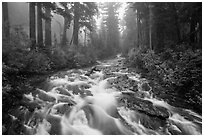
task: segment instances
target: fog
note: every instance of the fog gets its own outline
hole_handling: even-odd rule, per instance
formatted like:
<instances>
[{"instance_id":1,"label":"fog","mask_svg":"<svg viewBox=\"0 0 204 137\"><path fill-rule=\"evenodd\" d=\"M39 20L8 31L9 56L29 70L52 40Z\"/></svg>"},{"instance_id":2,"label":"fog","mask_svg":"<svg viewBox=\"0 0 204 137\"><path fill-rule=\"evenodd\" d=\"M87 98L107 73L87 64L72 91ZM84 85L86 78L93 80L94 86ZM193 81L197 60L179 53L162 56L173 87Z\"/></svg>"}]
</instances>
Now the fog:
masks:
<instances>
[{"instance_id":1,"label":"fog","mask_svg":"<svg viewBox=\"0 0 204 137\"><path fill-rule=\"evenodd\" d=\"M11 28L12 29L18 26L19 26L23 27L24 31L29 35L29 7L28 3L24 2L9 2L8 5L9 13L9 17ZM54 40L54 35L56 35L58 43L59 41L60 43L60 35L62 35L63 31L63 22L64 20L62 16L52 13L53 16L52 21L52 40ZM72 24L67 32L67 38L69 42L71 40L72 32L73 29ZM44 20L43 23L44 25Z\"/></svg>"}]
</instances>

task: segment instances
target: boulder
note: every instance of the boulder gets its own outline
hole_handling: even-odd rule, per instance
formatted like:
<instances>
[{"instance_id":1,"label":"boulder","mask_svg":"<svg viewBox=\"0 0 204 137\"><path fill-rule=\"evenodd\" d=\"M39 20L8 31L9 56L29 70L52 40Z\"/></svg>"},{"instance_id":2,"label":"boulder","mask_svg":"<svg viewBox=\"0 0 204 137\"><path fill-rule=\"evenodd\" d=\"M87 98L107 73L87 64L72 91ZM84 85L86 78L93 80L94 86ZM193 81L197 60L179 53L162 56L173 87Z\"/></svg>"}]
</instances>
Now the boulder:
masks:
<instances>
[{"instance_id":1,"label":"boulder","mask_svg":"<svg viewBox=\"0 0 204 137\"><path fill-rule=\"evenodd\" d=\"M168 131L173 135L182 135L182 132L179 128L172 124L172 126L171 124L168 128Z\"/></svg>"},{"instance_id":2,"label":"boulder","mask_svg":"<svg viewBox=\"0 0 204 137\"><path fill-rule=\"evenodd\" d=\"M162 119L167 119L169 117L169 113L167 109L162 107L153 106L152 102L148 101L149 100L144 100L140 98L129 95L125 94L127 95L121 94L123 95L119 98L119 102L121 101L130 109L138 111L147 115L151 117L156 117Z\"/></svg>"},{"instance_id":3,"label":"boulder","mask_svg":"<svg viewBox=\"0 0 204 137\"><path fill-rule=\"evenodd\" d=\"M87 90L83 90L83 94L81 94L83 98L84 97L88 96L92 96L94 95L90 92L92 91Z\"/></svg>"},{"instance_id":4,"label":"boulder","mask_svg":"<svg viewBox=\"0 0 204 137\"><path fill-rule=\"evenodd\" d=\"M62 88L59 87L55 89L59 91L59 94L68 95L66 96L71 96L71 95L68 91L67 89Z\"/></svg>"},{"instance_id":5,"label":"boulder","mask_svg":"<svg viewBox=\"0 0 204 137\"><path fill-rule=\"evenodd\" d=\"M90 70L87 71L85 75L87 76L91 76L89 75L93 74L94 71L100 71L100 70L97 66L93 66Z\"/></svg>"},{"instance_id":6,"label":"boulder","mask_svg":"<svg viewBox=\"0 0 204 137\"><path fill-rule=\"evenodd\" d=\"M78 94L82 94L84 92L80 90L78 86L79 85L67 85L66 88L68 90L73 92L71 93L78 95Z\"/></svg>"},{"instance_id":7,"label":"boulder","mask_svg":"<svg viewBox=\"0 0 204 137\"><path fill-rule=\"evenodd\" d=\"M126 75L121 75L116 78L108 81L111 85L121 91L123 91L130 90L136 92L138 91L138 82L131 79Z\"/></svg>"},{"instance_id":8,"label":"boulder","mask_svg":"<svg viewBox=\"0 0 204 137\"><path fill-rule=\"evenodd\" d=\"M37 95L39 99L44 100L42 101L55 102L56 100L56 98L50 95L50 94L43 90L39 89L35 90L37 91Z\"/></svg>"},{"instance_id":9,"label":"boulder","mask_svg":"<svg viewBox=\"0 0 204 137\"><path fill-rule=\"evenodd\" d=\"M112 77L115 77L115 74L111 72L105 72L104 75L103 79L104 77L104 79Z\"/></svg>"},{"instance_id":10,"label":"boulder","mask_svg":"<svg viewBox=\"0 0 204 137\"><path fill-rule=\"evenodd\" d=\"M66 111L67 113L67 110L71 109L74 104L66 103L61 103L54 105L52 109L56 110L57 114L58 114L58 113L63 115Z\"/></svg>"},{"instance_id":11,"label":"boulder","mask_svg":"<svg viewBox=\"0 0 204 137\"><path fill-rule=\"evenodd\" d=\"M141 86L140 86L142 91L150 91L151 89L151 88L147 82L143 83L142 82Z\"/></svg>"},{"instance_id":12,"label":"boulder","mask_svg":"<svg viewBox=\"0 0 204 137\"><path fill-rule=\"evenodd\" d=\"M151 117L147 115L142 114L144 113L137 112L136 111L135 116L137 120L136 122L139 123L139 122L145 127L149 129L156 130L157 130L161 127L164 127L166 123L166 120L158 118L159 117Z\"/></svg>"}]
</instances>

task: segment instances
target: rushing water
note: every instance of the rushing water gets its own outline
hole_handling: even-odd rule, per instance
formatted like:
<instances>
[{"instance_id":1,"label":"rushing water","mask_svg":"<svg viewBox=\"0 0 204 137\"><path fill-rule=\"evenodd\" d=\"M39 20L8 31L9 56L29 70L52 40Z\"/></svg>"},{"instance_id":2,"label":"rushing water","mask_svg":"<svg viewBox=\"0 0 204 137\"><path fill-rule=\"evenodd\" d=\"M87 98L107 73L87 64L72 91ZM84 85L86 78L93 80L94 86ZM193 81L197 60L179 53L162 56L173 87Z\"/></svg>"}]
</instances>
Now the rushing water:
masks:
<instances>
[{"instance_id":1,"label":"rushing water","mask_svg":"<svg viewBox=\"0 0 204 137\"><path fill-rule=\"evenodd\" d=\"M30 118L25 123L26 134L77 134L96 135L107 134L111 135L120 134L177 134L202 134L202 117L191 110L173 107L164 101L153 97L151 91L142 91L140 84L146 81L138 76L140 75L129 72L125 69L113 72L115 76L104 78L104 71L96 71L89 76L85 75L88 71L84 70L70 70L65 73L63 77L54 76L50 77L46 84L47 88L47 91L41 89L37 89L37 93L25 95L26 98L30 100L30 102L37 102L43 107L40 109L36 109ZM131 79L138 82L138 91L146 93L144 98L141 99L152 102L154 106L158 106L167 109L170 114L169 118L166 119L164 125L155 130L144 126L140 120L147 118L143 114L124 105L119 105L118 99L124 92L134 92L132 91L120 91L112 87L108 80L116 79L116 75L126 75ZM99 64L100 67L110 67L118 63L118 61L122 59L118 56L115 60L110 60Z\"/></svg>"}]
</instances>

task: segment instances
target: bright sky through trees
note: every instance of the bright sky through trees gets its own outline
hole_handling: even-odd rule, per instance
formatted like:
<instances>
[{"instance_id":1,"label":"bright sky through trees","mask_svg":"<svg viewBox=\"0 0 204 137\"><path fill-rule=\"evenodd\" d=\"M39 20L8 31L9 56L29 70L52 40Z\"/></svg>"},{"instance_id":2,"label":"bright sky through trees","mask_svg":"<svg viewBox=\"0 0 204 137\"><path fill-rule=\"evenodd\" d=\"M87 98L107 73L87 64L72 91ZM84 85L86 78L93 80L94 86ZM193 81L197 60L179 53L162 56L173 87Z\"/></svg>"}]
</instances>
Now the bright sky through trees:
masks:
<instances>
[{"instance_id":1,"label":"bright sky through trees","mask_svg":"<svg viewBox=\"0 0 204 137\"><path fill-rule=\"evenodd\" d=\"M125 13L127 5L127 3L123 2L121 2L121 5L119 9L118 10L118 14L119 22L121 22L123 20ZM96 22L97 29L100 29L100 25L102 20L102 15L100 14L99 15L95 15L94 20L95 18ZM123 31L124 28L120 25L122 23L119 23L120 32ZM98 2L98 6L99 5L102 5L106 2ZM101 14L101 10L100 6L99 7L98 11L99 9L99 14L100 12Z\"/></svg>"}]
</instances>

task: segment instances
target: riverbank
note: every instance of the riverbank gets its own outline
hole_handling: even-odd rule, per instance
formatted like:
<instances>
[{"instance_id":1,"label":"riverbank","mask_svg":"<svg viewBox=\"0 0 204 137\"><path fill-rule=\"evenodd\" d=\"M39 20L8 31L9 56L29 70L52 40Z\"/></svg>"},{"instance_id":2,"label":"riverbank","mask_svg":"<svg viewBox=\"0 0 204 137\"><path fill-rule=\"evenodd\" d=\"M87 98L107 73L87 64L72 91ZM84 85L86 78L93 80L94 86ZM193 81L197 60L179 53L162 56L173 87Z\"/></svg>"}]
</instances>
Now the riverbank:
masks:
<instances>
[{"instance_id":1,"label":"riverbank","mask_svg":"<svg viewBox=\"0 0 204 137\"><path fill-rule=\"evenodd\" d=\"M19 107L10 109L8 113L11 125L4 125L4 123L10 123L7 121L3 121L3 127L5 127L5 131L4 134L107 134L111 135L118 134L201 134L201 128L202 124L198 123L203 120L200 116L187 109L177 108L158 98L154 95L153 88L147 79L143 78L138 74L124 66L124 58L119 56L116 58L103 61L91 68L66 70L67 71L61 71L46 77L46 80L39 80L36 84L37 88L23 94ZM188 121L188 125L184 124ZM187 130L191 127L191 131Z\"/></svg>"}]
</instances>

